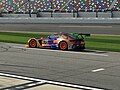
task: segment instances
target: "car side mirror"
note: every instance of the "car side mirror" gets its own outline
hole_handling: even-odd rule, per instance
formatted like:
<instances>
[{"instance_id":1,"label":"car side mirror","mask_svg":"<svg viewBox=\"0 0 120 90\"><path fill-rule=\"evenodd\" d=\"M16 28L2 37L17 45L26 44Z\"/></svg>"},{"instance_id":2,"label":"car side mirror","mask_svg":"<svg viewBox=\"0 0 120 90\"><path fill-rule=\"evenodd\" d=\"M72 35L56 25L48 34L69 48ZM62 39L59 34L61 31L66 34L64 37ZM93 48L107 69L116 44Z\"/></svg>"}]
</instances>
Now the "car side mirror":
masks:
<instances>
[{"instance_id":1,"label":"car side mirror","mask_svg":"<svg viewBox=\"0 0 120 90\"><path fill-rule=\"evenodd\" d=\"M43 37L39 38L42 39L43 39Z\"/></svg>"},{"instance_id":2,"label":"car side mirror","mask_svg":"<svg viewBox=\"0 0 120 90\"><path fill-rule=\"evenodd\" d=\"M90 37L90 34L85 34L86 37Z\"/></svg>"},{"instance_id":3,"label":"car side mirror","mask_svg":"<svg viewBox=\"0 0 120 90\"><path fill-rule=\"evenodd\" d=\"M50 36L47 37L50 39Z\"/></svg>"}]
</instances>

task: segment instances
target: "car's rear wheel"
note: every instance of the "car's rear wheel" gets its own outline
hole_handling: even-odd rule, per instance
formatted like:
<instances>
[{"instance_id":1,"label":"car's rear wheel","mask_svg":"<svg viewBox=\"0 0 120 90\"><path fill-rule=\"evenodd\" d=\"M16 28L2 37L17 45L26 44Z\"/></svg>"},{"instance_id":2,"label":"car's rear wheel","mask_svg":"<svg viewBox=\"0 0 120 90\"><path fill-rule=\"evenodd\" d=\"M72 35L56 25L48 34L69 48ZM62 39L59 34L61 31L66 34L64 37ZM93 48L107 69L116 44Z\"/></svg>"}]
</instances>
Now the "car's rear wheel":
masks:
<instances>
[{"instance_id":1,"label":"car's rear wheel","mask_svg":"<svg viewBox=\"0 0 120 90\"><path fill-rule=\"evenodd\" d=\"M59 49L62 50L68 50L68 46L67 42L63 41L62 40L59 44Z\"/></svg>"},{"instance_id":2,"label":"car's rear wheel","mask_svg":"<svg viewBox=\"0 0 120 90\"><path fill-rule=\"evenodd\" d=\"M29 47L34 48L38 47L37 46L37 43L35 39L31 39L29 42Z\"/></svg>"}]
</instances>

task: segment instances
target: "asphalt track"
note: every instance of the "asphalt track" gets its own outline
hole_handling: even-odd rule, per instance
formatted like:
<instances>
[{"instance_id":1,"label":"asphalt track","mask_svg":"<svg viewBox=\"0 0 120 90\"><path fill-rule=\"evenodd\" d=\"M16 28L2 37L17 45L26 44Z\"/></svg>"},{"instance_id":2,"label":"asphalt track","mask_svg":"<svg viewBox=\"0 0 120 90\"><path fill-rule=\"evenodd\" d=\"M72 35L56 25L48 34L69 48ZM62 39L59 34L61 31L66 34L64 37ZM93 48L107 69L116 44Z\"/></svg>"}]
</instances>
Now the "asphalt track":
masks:
<instances>
[{"instance_id":1,"label":"asphalt track","mask_svg":"<svg viewBox=\"0 0 120 90\"><path fill-rule=\"evenodd\" d=\"M120 90L120 53L114 52L109 52L95 51L87 50L83 52L77 51L61 51L57 50L41 49L34 49L24 48L24 46L22 45L12 44L4 43L0 43L0 72L4 73L8 73L18 75L36 78L48 80L57 81L62 82L75 84L79 85L83 85L93 87L116 90Z\"/></svg>"},{"instance_id":2,"label":"asphalt track","mask_svg":"<svg viewBox=\"0 0 120 90\"><path fill-rule=\"evenodd\" d=\"M23 31L27 32L25 31L30 32L79 32L83 33L98 34L116 34L120 35L120 25L118 24L0 24L0 31Z\"/></svg>"}]
</instances>

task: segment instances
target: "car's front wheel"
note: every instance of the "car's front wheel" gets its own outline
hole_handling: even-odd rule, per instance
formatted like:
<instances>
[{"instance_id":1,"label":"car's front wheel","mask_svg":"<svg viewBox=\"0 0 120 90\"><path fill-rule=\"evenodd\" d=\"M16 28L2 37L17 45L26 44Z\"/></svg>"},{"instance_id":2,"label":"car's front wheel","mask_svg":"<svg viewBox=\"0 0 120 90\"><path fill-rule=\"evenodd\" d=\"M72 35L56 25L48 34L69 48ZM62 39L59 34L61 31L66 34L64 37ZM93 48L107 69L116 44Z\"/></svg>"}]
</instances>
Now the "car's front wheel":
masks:
<instances>
[{"instance_id":1,"label":"car's front wheel","mask_svg":"<svg viewBox=\"0 0 120 90\"><path fill-rule=\"evenodd\" d=\"M63 41L62 40L59 44L59 49L62 50L68 50L68 46L67 42Z\"/></svg>"},{"instance_id":2,"label":"car's front wheel","mask_svg":"<svg viewBox=\"0 0 120 90\"><path fill-rule=\"evenodd\" d=\"M37 43L35 39L31 39L29 42L29 47L34 48L38 47L37 46Z\"/></svg>"}]
</instances>

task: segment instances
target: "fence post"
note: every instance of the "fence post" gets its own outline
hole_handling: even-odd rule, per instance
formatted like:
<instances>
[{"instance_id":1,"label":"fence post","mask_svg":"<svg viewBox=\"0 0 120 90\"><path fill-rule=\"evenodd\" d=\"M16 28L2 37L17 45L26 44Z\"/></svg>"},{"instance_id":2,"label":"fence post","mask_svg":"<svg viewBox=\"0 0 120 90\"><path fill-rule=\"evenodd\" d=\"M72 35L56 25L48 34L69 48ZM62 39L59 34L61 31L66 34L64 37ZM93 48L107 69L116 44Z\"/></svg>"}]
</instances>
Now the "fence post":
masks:
<instances>
[{"instance_id":1,"label":"fence post","mask_svg":"<svg viewBox=\"0 0 120 90\"><path fill-rule=\"evenodd\" d=\"M111 8L111 18L113 18L113 10Z\"/></svg>"},{"instance_id":2,"label":"fence post","mask_svg":"<svg viewBox=\"0 0 120 90\"><path fill-rule=\"evenodd\" d=\"M29 8L29 12L28 10L29 16L30 18L31 16L31 9L30 4L30 0L28 0Z\"/></svg>"},{"instance_id":3,"label":"fence post","mask_svg":"<svg viewBox=\"0 0 120 90\"><path fill-rule=\"evenodd\" d=\"M79 17L78 10L77 8L77 19Z\"/></svg>"},{"instance_id":4,"label":"fence post","mask_svg":"<svg viewBox=\"0 0 120 90\"><path fill-rule=\"evenodd\" d=\"M51 17L53 17L53 11L51 11Z\"/></svg>"}]
</instances>

